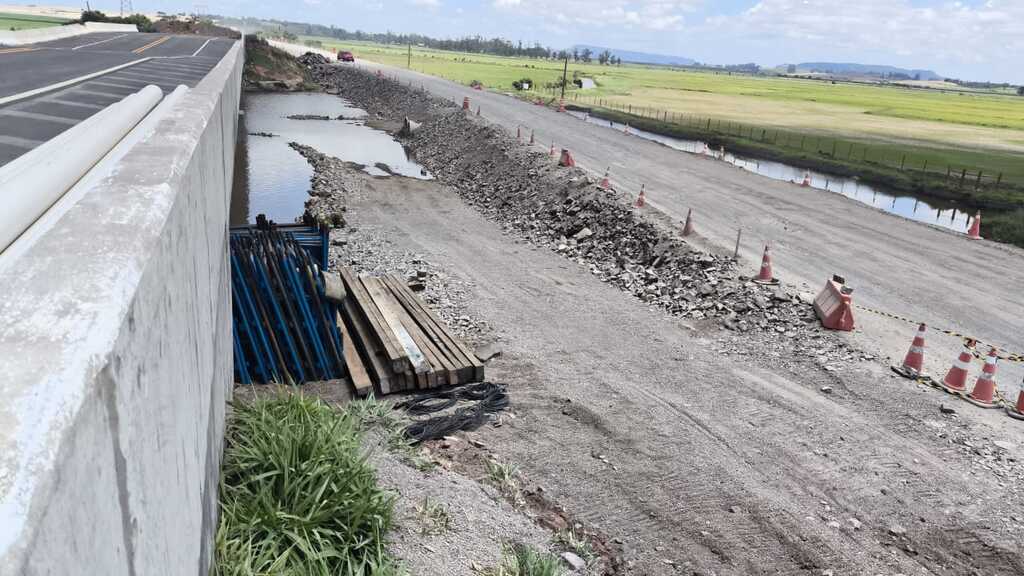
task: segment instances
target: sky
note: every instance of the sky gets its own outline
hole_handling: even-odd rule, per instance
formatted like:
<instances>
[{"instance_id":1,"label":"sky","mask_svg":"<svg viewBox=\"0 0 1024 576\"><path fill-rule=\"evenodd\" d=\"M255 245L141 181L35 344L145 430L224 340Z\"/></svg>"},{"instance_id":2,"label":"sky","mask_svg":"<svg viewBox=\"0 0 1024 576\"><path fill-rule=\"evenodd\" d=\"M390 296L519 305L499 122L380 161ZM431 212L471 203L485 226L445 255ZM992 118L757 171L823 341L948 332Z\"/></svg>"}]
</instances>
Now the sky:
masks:
<instances>
[{"instance_id":1,"label":"sky","mask_svg":"<svg viewBox=\"0 0 1024 576\"><path fill-rule=\"evenodd\" d=\"M931 69L947 77L1024 84L1024 0L461 0L199 0L199 10L210 13L318 23L375 32L415 32L440 38L470 35L497 36L526 43L537 42L556 49L581 44L682 56L713 64L757 63L764 66L813 61L851 62ZM137 11L193 11L196 2L140 0L133 2ZM117 7L117 2L102 0L91 5Z\"/></svg>"}]
</instances>

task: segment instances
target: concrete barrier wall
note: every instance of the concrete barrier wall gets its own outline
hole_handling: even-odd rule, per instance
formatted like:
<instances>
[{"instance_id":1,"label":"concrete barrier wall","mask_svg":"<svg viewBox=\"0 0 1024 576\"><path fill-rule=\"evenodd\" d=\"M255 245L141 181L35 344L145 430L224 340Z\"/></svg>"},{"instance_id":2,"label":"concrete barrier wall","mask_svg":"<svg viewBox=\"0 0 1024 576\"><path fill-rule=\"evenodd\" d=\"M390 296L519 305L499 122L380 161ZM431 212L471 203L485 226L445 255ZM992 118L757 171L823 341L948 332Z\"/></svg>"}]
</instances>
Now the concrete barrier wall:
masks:
<instances>
[{"instance_id":1,"label":"concrete barrier wall","mask_svg":"<svg viewBox=\"0 0 1024 576\"><path fill-rule=\"evenodd\" d=\"M33 244L0 270L0 398L0 574L206 575L211 562L225 405L232 377L230 278L227 261L227 228L243 55L240 41L214 70L167 113L153 136L143 140Z\"/></svg>"},{"instance_id":2,"label":"concrete barrier wall","mask_svg":"<svg viewBox=\"0 0 1024 576\"><path fill-rule=\"evenodd\" d=\"M73 24L33 29L13 31L6 31L0 30L0 45L16 46L48 41L97 32L122 32L126 33L137 32L137 27L133 24L123 24L92 22L88 22L84 24Z\"/></svg>"}]
</instances>

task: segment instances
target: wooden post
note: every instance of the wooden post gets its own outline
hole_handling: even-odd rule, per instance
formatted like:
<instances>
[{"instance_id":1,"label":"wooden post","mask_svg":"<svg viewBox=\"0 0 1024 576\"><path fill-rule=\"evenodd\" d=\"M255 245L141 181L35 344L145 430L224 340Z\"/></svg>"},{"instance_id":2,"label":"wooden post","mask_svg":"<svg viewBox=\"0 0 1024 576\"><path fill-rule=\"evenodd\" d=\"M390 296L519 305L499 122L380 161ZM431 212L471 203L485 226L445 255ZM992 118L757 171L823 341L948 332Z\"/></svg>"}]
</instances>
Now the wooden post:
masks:
<instances>
[{"instance_id":1,"label":"wooden post","mask_svg":"<svg viewBox=\"0 0 1024 576\"><path fill-rule=\"evenodd\" d=\"M833 145L831 155L832 158L835 158L836 154L837 140L833 139Z\"/></svg>"},{"instance_id":2,"label":"wooden post","mask_svg":"<svg viewBox=\"0 0 1024 576\"><path fill-rule=\"evenodd\" d=\"M929 159L925 158L923 164L922 172L926 173L927 171L928 160Z\"/></svg>"},{"instance_id":3,"label":"wooden post","mask_svg":"<svg viewBox=\"0 0 1024 576\"><path fill-rule=\"evenodd\" d=\"M906 154L903 154L901 161L900 167L900 171L903 171L905 166L906 156Z\"/></svg>"},{"instance_id":4,"label":"wooden post","mask_svg":"<svg viewBox=\"0 0 1024 576\"><path fill-rule=\"evenodd\" d=\"M736 261L738 260L738 254L740 246L741 235L742 229L738 228L733 260Z\"/></svg>"}]
</instances>

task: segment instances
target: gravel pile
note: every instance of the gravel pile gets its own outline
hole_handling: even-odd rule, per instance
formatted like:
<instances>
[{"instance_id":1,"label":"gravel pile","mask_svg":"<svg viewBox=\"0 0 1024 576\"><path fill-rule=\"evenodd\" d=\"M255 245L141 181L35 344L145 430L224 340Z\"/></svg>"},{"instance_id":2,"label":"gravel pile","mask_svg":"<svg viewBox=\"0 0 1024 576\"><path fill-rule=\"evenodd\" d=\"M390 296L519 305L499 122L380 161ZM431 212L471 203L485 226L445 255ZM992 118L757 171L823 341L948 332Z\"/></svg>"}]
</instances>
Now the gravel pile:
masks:
<instances>
[{"instance_id":1,"label":"gravel pile","mask_svg":"<svg viewBox=\"0 0 1024 576\"><path fill-rule=\"evenodd\" d=\"M469 202L510 230L537 244L544 245L588 267L593 275L673 314L697 320L719 319L726 328L739 331L762 330L794 335L817 323L812 309L796 294L780 288L760 286L737 274L732 260L697 250L639 215L621 194L601 189L579 169L558 168L547 155L524 147L502 129L453 109L424 124L407 143L419 162L428 167L438 179L454 187Z\"/></svg>"},{"instance_id":2,"label":"gravel pile","mask_svg":"<svg viewBox=\"0 0 1024 576\"><path fill-rule=\"evenodd\" d=\"M305 203L304 220L310 218L319 223L326 223L335 228L343 227L345 223L346 199L363 193L363 183L342 160L324 154L311 147L290 141L289 146L301 154L313 166L313 174L310 180L310 197Z\"/></svg>"},{"instance_id":3,"label":"gravel pile","mask_svg":"<svg viewBox=\"0 0 1024 576\"><path fill-rule=\"evenodd\" d=\"M320 83L328 93L337 92L373 116L393 118L399 120L406 117L421 121L432 117L441 110L453 108L452 104L434 98L421 89L416 89L387 78L375 76L373 72L349 66L323 66L310 70L313 80Z\"/></svg>"},{"instance_id":4,"label":"gravel pile","mask_svg":"<svg viewBox=\"0 0 1024 576\"><path fill-rule=\"evenodd\" d=\"M314 72L314 78L367 111L392 118L408 117L422 119L424 124L404 142L415 158L444 183L451 186L470 203L509 231L537 244L544 245L590 268L595 276L673 314L697 320L713 320L736 332L765 331L792 336L817 328L817 320L806 295L756 284L737 274L731 259L698 251L670 232L641 217L622 194L602 189L580 169L559 168L548 155L526 147L501 128L420 91L355 68L324 67Z\"/></svg>"},{"instance_id":5,"label":"gravel pile","mask_svg":"<svg viewBox=\"0 0 1024 576\"><path fill-rule=\"evenodd\" d=\"M307 67L307 68L323 66L330 64L330 61L324 56L318 53L310 52L306 52L306 53L298 57L297 60L300 64Z\"/></svg>"}]
</instances>

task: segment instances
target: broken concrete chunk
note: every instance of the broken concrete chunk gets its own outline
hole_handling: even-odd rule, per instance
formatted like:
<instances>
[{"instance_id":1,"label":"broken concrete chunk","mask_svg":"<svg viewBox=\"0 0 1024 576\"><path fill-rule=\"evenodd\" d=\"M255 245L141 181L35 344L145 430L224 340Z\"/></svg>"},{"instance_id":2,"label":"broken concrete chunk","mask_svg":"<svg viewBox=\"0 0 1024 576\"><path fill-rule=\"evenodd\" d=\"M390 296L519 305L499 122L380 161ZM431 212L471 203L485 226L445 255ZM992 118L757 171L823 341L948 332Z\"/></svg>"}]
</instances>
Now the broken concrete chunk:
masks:
<instances>
[{"instance_id":1,"label":"broken concrete chunk","mask_svg":"<svg viewBox=\"0 0 1024 576\"><path fill-rule=\"evenodd\" d=\"M500 356L502 352L500 347L492 343L477 347L473 354L482 362L486 362L495 357Z\"/></svg>"},{"instance_id":2,"label":"broken concrete chunk","mask_svg":"<svg viewBox=\"0 0 1024 576\"><path fill-rule=\"evenodd\" d=\"M580 557L574 553L569 551L561 553L562 560L575 572L580 571L586 568L586 562Z\"/></svg>"}]
</instances>

